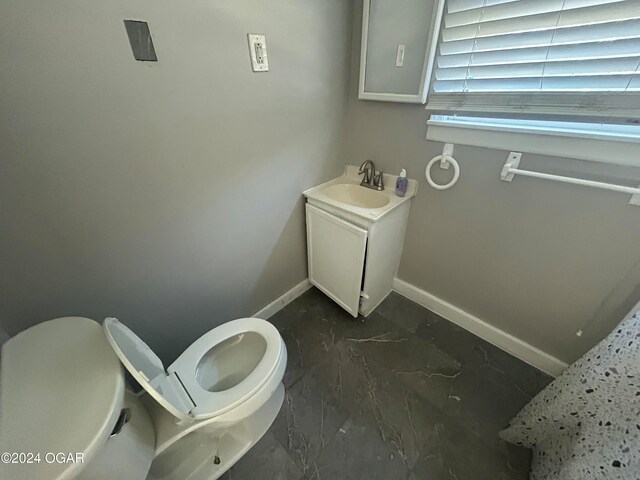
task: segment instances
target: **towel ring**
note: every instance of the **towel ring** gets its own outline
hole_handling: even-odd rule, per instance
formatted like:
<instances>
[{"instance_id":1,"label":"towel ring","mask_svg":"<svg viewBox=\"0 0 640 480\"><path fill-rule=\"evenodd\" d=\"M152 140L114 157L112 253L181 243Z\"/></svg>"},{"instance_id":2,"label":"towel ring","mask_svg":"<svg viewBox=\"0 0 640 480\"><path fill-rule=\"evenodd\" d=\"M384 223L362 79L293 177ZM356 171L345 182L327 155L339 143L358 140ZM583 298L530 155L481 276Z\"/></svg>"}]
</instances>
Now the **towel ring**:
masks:
<instances>
[{"instance_id":1,"label":"towel ring","mask_svg":"<svg viewBox=\"0 0 640 480\"><path fill-rule=\"evenodd\" d=\"M445 190L450 188L456 184L459 178L460 172L459 166L456 160L449 155L442 154L435 157L428 163L425 172L426 179L430 186L438 190ZM440 160L441 164L440 167L446 169L449 163L453 165L454 173L452 180L446 184L438 184L434 182L431 176L431 167Z\"/></svg>"}]
</instances>

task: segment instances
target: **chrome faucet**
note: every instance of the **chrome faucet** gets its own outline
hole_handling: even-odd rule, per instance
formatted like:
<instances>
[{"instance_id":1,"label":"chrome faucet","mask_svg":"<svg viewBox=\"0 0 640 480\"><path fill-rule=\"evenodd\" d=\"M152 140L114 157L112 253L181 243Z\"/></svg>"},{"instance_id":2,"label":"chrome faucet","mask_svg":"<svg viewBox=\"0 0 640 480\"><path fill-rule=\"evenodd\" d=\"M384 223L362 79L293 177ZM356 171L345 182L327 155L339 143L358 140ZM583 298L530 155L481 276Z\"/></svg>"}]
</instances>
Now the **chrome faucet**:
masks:
<instances>
[{"instance_id":1,"label":"chrome faucet","mask_svg":"<svg viewBox=\"0 0 640 480\"><path fill-rule=\"evenodd\" d=\"M372 160L367 160L361 164L358 173L359 175L364 174L361 184L361 186L378 190L384 190L383 173L382 171L376 172L374 164Z\"/></svg>"}]
</instances>

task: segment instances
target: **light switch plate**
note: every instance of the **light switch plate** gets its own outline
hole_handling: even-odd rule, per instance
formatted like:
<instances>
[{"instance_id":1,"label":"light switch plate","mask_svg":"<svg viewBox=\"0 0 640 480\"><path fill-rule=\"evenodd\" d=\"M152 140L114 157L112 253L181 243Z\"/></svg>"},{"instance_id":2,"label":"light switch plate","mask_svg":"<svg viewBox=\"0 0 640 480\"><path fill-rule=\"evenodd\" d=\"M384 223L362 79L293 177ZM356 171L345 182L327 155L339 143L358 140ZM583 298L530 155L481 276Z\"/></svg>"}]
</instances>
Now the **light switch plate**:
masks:
<instances>
[{"instance_id":1,"label":"light switch plate","mask_svg":"<svg viewBox=\"0 0 640 480\"><path fill-rule=\"evenodd\" d=\"M248 34L248 40L253 72L265 72L269 70L265 35L261 34Z\"/></svg>"},{"instance_id":2,"label":"light switch plate","mask_svg":"<svg viewBox=\"0 0 640 480\"><path fill-rule=\"evenodd\" d=\"M395 64L396 67L403 67L404 62L405 52L406 45L400 43L397 47L396 63Z\"/></svg>"}]
</instances>

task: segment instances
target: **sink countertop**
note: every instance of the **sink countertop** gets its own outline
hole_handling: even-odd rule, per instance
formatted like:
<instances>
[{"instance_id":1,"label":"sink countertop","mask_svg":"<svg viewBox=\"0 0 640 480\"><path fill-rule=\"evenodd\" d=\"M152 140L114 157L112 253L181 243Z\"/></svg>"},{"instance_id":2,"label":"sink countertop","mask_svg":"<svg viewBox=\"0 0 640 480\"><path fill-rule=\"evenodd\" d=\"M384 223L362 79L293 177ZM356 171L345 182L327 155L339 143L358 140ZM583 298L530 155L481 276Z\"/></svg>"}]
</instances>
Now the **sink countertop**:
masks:
<instances>
[{"instance_id":1,"label":"sink countertop","mask_svg":"<svg viewBox=\"0 0 640 480\"><path fill-rule=\"evenodd\" d=\"M384 181L385 189L381 191L373 190L389 198L389 202L384 206L377 208L368 208L356 206L336 200L325 194L324 190L328 187L339 184L360 185L362 178L358 173L359 167L347 164L344 175L317 186L304 191L303 194L309 199L318 201L340 209L370 221L377 221L396 207L409 200L416 195L418 184L415 179L408 179L408 184L407 191L404 197L398 197L395 193L395 185L398 175L384 174Z\"/></svg>"}]
</instances>

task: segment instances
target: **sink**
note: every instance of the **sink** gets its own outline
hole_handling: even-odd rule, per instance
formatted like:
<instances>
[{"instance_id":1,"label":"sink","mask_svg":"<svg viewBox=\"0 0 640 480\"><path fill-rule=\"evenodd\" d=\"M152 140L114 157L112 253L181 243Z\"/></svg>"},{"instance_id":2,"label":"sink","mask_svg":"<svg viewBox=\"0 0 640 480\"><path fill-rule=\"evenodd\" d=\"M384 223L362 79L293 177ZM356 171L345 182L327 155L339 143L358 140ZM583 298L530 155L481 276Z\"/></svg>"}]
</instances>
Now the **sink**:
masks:
<instances>
[{"instance_id":1,"label":"sink","mask_svg":"<svg viewBox=\"0 0 640 480\"><path fill-rule=\"evenodd\" d=\"M360 185L362 178L358 173L358 166L348 164L343 175L327 182L309 189L303 192L309 203L324 210L329 209L330 213L338 216L347 214L349 217L348 221L357 222L356 218L363 219L369 222L377 222L390 212L407 202L416 194L417 186L416 180L410 178L406 195L402 198L395 195L393 187L397 179L395 175L384 174L384 183L389 186L381 191L368 188Z\"/></svg>"},{"instance_id":2,"label":"sink","mask_svg":"<svg viewBox=\"0 0 640 480\"><path fill-rule=\"evenodd\" d=\"M351 184L335 184L325 188L323 192L326 196L334 200L348 204L356 207L373 209L383 207L389 203L389 197L381 192L357 185Z\"/></svg>"}]
</instances>

